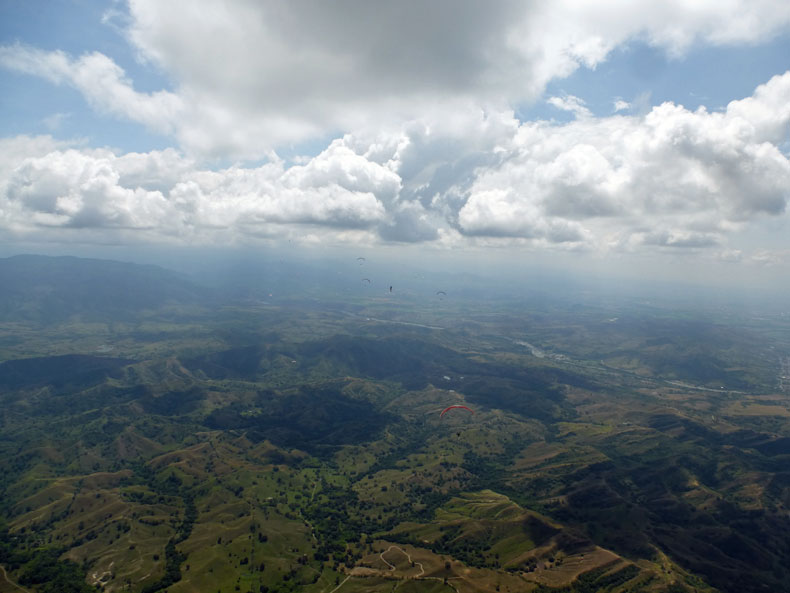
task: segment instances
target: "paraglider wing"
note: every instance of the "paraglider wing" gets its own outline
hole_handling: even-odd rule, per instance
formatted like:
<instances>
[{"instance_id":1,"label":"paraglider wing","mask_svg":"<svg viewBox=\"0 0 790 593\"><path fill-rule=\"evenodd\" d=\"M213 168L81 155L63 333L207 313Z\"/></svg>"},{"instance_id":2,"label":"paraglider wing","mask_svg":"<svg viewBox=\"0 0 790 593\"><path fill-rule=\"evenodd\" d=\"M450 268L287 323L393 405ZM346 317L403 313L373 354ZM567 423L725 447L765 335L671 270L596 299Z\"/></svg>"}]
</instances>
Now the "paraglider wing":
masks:
<instances>
[{"instance_id":1,"label":"paraglider wing","mask_svg":"<svg viewBox=\"0 0 790 593\"><path fill-rule=\"evenodd\" d=\"M440 295L447 296L446 293L446 292L440 290L436 292L436 295Z\"/></svg>"},{"instance_id":2,"label":"paraglider wing","mask_svg":"<svg viewBox=\"0 0 790 593\"><path fill-rule=\"evenodd\" d=\"M359 257L355 260L360 263L358 264L361 265L367 260L363 257Z\"/></svg>"},{"instance_id":3,"label":"paraglider wing","mask_svg":"<svg viewBox=\"0 0 790 593\"><path fill-rule=\"evenodd\" d=\"M370 279L366 278L363 278L362 281L363 284L369 284L371 283Z\"/></svg>"},{"instance_id":4,"label":"paraglider wing","mask_svg":"<svg viewBox=\"0 0 790 593\"><path fill-rule=\"evenodd\" d=\"M440 414L440 418L441 418L449 411L455 409L464 409L468 411L473 414L475 413L473 410L468 407L464 405L451 405L443 410Z\"/></svg>"}]
</instances>

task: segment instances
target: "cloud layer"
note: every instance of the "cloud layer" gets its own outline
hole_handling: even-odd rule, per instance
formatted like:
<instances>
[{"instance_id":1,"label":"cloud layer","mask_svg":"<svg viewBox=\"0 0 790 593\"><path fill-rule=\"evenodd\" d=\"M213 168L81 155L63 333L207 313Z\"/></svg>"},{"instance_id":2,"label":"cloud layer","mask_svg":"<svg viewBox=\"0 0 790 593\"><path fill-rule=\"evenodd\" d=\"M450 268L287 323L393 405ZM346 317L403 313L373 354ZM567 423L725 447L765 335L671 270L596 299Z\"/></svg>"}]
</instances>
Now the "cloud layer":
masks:
<instances>
[{"instance_id":1,"label":"cloud layer","mask_svg":"<svg viewBox=\"0 0 790 593\"><path fill-rule=\"evenodd\" d=\"M359 242L429 242L451 246L502 240L562 250L611 251L709 249L724 259L734 258L730 237L764 220L785 220L790 186L790 162L777 146L790 126L790 71L757 88L751 97L730 103L724 112L691 111L672 103L661 104L643 116L617 114L599 119L589 115L575 96L562 99L578 116L570 123L518 122L510 111L484 111L473 106L434 120L413 119L387 131L348 133L314 157L292 167L277 159L260 166L210 170L175 149L118 155L106 150L61 147L50 139L21 137L2 141L0 226L13 236L87 240L174 241L203 244L254 241L272 237Z\"/></svg>"}]
</instances>

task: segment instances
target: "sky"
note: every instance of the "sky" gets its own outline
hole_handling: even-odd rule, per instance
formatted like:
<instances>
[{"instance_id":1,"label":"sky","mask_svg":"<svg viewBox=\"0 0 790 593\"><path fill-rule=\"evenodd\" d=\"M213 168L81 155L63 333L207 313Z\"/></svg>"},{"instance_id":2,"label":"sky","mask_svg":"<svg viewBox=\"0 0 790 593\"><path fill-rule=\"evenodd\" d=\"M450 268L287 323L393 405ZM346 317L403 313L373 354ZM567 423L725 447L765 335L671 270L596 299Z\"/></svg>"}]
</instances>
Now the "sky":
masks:
<instances>
[{"instance_id":1,"label":"sky","mask_svg":"<svg viewBox=\"0 0 790 593\"><path fill-rule=\"evenodd\" d=\"M788 287L790 265L790 3L780 0L706 0L492 1L249 0L207 1L0 0L0 250L6 254L30 252L107 254L117 250L203 250L212 248L337 250L429 261L474 262L477 267L532 263L565 268L773 288Z\"/></svg>"}]
</instances>

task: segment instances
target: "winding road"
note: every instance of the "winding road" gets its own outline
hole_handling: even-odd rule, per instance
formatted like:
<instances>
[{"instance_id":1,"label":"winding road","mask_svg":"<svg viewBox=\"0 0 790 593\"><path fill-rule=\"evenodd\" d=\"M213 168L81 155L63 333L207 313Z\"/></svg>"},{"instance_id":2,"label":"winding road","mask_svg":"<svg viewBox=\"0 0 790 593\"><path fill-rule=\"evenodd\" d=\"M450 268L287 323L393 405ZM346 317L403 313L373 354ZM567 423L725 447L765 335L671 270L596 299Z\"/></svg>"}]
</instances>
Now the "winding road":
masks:
<instances>
[{"instance_id":1,"label":"winding road","mask_svg":"<svg viewBox=\"0 0 790 593\"><path fill-rule=\"evenodd\" d=\"M397 568L385 559L383 555L389 552L394 549L400 552L406 556L409 563L420 567L420 573L412 578L418 579L422 577L425 573L424 568L422 563L418 562L413 562L409 553L404 550L398 546L392 545L386 550L381 552L379 556L382 561L389 566L391 571L393 571Z\"/></svg>"},{"instance_id":2,"label":"winding road","mask_svg":"<svg viewBox=\"0 0 790 593\"><path fill-rule=\"evenodd\" d=\"M405 555L409 563L420 567L420 573L414 576L404 576L399 584L394 588L396 589L407 580L411 579L418 580L422 579L427 580L434 580L442 582L457 592L456 587L448 581L451 579L444 579L440 577L426 577L424 568L422 563L414 561L412 561L410 554L395 544L386 549L379 554L380 559L388 566L390 571L396 570L396 567L385 559L383 555L395 549Z\"/></svg>"}]
</instances>

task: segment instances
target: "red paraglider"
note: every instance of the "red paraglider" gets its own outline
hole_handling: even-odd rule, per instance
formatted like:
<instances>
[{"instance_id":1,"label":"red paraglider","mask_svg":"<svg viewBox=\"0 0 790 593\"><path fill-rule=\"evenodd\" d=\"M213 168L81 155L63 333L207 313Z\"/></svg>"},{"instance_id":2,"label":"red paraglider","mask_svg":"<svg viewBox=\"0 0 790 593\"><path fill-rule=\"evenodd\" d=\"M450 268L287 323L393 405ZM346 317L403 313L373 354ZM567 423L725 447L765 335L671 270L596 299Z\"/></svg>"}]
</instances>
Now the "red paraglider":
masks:
<instances>
[{"instance_id":1,"label":"red paraglider","mask_svg":"<svg viewBox=\"0 0 790 593\"><path fill-rule=\"evenodd\" d=\"M475 413L473 410L468 407L464 405L451 405L443 410L440 415L440 418L444 416L449 410L456 409L464 409L468 411L473 414Z\"/></svg>"}]
</instances>

